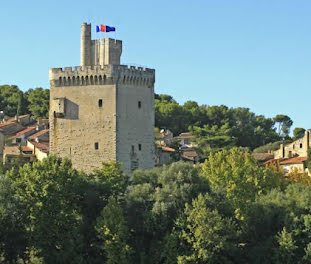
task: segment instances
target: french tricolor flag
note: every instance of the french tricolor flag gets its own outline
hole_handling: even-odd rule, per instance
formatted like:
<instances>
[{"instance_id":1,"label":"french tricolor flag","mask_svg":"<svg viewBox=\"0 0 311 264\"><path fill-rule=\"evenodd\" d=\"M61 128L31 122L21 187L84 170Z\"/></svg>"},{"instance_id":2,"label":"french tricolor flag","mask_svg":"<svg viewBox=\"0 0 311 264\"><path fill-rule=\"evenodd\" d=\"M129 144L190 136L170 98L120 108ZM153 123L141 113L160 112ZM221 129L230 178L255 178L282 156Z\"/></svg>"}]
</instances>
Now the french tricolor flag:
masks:
<instances>
[{"instance_id":1,"label":"french tricolor flag","mask_svg":"<svg viewBox=\"0 0 311 264\"><path fill-rule=\"evenodd\" d=\"M109 32L116 31L115 27L105 26L107 25L102 25L98 26L97 24L96 28L96 32Z\"/></svg>"}]
</instances>

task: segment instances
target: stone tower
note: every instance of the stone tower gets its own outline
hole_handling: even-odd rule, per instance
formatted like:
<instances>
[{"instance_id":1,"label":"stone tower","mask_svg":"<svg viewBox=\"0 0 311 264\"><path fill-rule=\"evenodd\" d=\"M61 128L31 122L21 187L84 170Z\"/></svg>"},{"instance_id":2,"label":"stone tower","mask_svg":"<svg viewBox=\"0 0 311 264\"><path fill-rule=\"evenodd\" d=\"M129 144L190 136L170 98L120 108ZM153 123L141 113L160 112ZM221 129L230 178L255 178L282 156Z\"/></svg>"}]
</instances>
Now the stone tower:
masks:
<instances>
[{"instance_id":1,"label":"stone tower","mask_svg":"<svg viewBox=\"0 0 311 264\"><path fill-rule=\"evenodd\" d=\"M74 168L80 169L90 173L93 169L101 167L102 162L114 160L122 163L122 167L125 173L129 174L135 169L149 169L154 167L154 92L155 70L139 67L120 65L120 59L122 51L122 41L111 39L91 40L91 24L82 23L81 32L81 66L50 69L49 75L50 83L50 153L62 157L67 157L71 159Z\"/></svg>"}]
</instances>

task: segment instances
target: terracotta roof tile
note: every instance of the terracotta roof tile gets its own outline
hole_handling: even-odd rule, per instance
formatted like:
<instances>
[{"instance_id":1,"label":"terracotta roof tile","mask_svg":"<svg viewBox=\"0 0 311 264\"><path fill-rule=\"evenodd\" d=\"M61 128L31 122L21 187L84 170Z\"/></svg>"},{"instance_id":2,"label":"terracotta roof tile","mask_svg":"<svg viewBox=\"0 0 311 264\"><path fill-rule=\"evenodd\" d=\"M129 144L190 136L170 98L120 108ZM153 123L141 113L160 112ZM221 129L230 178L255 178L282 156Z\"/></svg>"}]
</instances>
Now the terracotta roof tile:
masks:
<instances>
[{"instance_id":1,"label":"terracotta roof tile","mask_svg":"<svg viewBox=\"0 0 311 264\"><path fill-rule=\"evenodd\" d=\"M162 151L173 152L175 152L175 149L168 147L162 146L161 149L162 147Z\"/></svg>"},{"instance_id":2,"label":"terracotta roof tile","mask_svg":"<svg viewBox=\"0 0 311 264\"><path fill-rule=\"evenodd\" d=\"M3 127L14 124L14 122L13 122L8 121L4 123L0 123L0 128Z\"/></svg>"},{"instance_id":3,"label":"terracotta roof tile","mask_svg":"<svg viewBox=\"0 0 311 264\"><path fill-rule=\"evenodd\" d=\"M307 157L293 157L295 158L290 158L280 162L281 165L290 164L302 163L307 160Z\"/></svg>"},{"instance_id":4,"label":"terracotta roof tile","mask_svg":"<svg viewBox=\"0 0 311 264\"><path fill-rule=\"evenodd\" d=\"M37 132L28 137L28 139L35 139L37 137L49 132L49 129L44 129L42 130Z\"/></svg>"},{"instance_id":5,"label":"terracotta roof tile","mask_svg":"<svg viewBox=\"0 0 311 264\"><path fill-rule=\"evenodd\" d=\"M9 137L12 139L20 136L24 134L33 130L35 130L35 127L27 127L27 128L20 131L13 136Z\"/></svg>"}]
</instances>

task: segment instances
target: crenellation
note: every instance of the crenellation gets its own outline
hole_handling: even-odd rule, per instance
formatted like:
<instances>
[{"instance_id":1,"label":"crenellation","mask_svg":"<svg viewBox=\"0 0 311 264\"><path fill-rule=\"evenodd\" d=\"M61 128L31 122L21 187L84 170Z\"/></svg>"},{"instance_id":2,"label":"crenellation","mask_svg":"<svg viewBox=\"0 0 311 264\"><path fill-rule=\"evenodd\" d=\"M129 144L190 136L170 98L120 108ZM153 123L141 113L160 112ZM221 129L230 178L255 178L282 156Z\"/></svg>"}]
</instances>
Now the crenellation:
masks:
<instances>
[{"instance_id":1,"label":"crenellation","mask_svg":"<svg viewBox=\"0 0 311 264\"><path fill-rule=\"evenodd\" d=\"M97 41L91 41L91 25L84 23L81 30L81 66L50 69L49 73L51 86L50 93L50 150L52 154L70 158L74 167L89 172L96 168L100 167L103 161L117 160L121 162L124 172L130 174L133 168L148 169L154 167L154 92L155 70L147 68L128 65L120 65L120 59L122 51L122 41L111 39L104 39ZM143 150L137 149L140 144Z\"/></svg>"},{"instance_id":2,"label":"crenellation","mask_svg":"<svg viewBox=\"0 0 311 264\"><path fill-rule=\"evenodd\" d=\"M82 66L59 68L54 68L50 69L50 79L51 85L56 86L70 86L75 85L79 86L82 85L111 84L115 82L121 82L124 84L147 86L153 85L154 81L154 77L155 71L152 69L132 66L122 65L106 65L102 66L98 65L94 65L92 66Z\"/></svg>"}]
</instances>

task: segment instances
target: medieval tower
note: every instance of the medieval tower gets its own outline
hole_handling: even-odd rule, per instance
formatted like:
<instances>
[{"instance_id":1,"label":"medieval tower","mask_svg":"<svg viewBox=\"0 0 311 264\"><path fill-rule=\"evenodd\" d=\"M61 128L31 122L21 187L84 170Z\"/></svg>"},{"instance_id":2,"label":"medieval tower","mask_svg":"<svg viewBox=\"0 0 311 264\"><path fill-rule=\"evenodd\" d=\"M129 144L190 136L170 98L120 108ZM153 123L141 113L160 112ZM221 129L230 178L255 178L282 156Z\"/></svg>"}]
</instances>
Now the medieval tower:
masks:
<instances>
[{"instance_id":1,"label":"medieval tower","mask_svg":"<svg viewBox=\"0 0 311 264\"><path fill-rule=\"evenodd\" d=\"M155 70L139 67L120 65L120 59L122 51L122 41L108 38L99 40L91 40L91 24L82 23L81 32L81 66L50 69L49 75L50 83L50 153L62 157L67 157L71 159L73 167L88 172L100 167L103 161L121 161L124 172L128 174L135 169L149 169L154 167L154 92Z\"/></svg>"}]
</instances>

